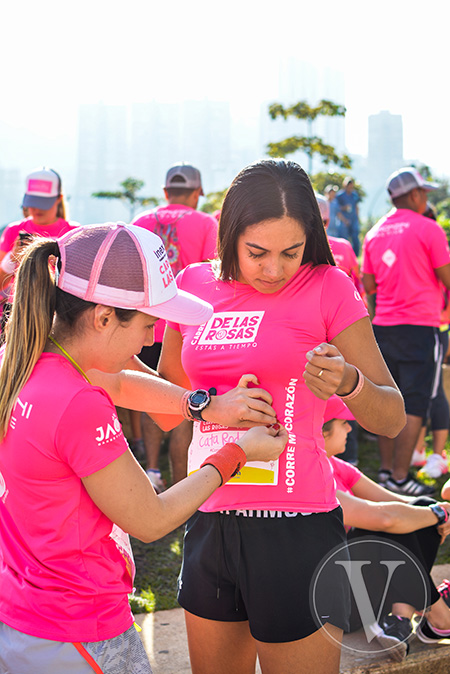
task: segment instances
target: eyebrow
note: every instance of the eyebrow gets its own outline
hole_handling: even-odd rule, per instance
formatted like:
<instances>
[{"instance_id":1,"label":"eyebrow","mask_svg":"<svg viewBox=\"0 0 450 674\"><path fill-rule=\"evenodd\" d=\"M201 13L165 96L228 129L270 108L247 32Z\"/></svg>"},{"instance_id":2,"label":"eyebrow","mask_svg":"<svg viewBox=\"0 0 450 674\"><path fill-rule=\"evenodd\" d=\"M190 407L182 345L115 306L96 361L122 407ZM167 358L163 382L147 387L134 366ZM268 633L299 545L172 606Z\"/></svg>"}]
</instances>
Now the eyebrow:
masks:
<instances>
[{"instance_id":1,"label":"eyebrow","mask_svg":"<svg viewBox=\"0 0 450 674\"><path fill-rule=\"evenodd\" d=\"M267 252L270 250L266 249L261 246L258 246L260 245L249 242L245 242L245 245L250 246L262 251ZM296 249L304 245L304 242L300 242L298 243L293 245L283 250L282 252L286 252L291 250Z\"/></svg>"}]
</instances>

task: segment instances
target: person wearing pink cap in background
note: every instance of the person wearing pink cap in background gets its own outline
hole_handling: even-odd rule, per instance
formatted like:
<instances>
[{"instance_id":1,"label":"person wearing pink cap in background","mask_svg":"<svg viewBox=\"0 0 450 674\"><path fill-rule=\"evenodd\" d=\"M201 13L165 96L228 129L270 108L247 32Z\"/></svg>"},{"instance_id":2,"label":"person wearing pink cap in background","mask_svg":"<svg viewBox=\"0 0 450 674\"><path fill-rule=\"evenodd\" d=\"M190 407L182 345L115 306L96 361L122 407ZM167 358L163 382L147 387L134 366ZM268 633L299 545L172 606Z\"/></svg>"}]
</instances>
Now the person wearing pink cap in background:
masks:
<instances>
[{"instance_id":1,"label":"person wearing pink cap in background","mask_svg":"<svg viewBox=\"0 0 450 674\"><path fill-rule=\"evenodd\" d=\"M368 536L371 541L398 543L421 565L429 587L426 605L430 606L426 617L416 631L416 635L426 643L437 643L441 638L450 638L450 609L443 597L449 591L446 583L436 589L429 573L435 561L439 546L450 532L450 503L439 503L428 497L410 498L396 494L384 488L367 477L357 468L340 459L338 455L344 451L346 436L350 429L348 421L355 418L338 396L331 396L325 409L323 431L326 452L332 466L337 488L337 497L341 505L349 542ZM411 620L424 598L403 568L393 576L387 596L382 600L384 587L378 587L373 577L369 576L367 582L374 614L381 615L380 623L365 626L394 660L402 660L408 653L408 640L412 634ZM361 619L357 607L352 605L351 631L361 628ZM374 566L378 564L380 557L375 555L371 562ZM353 560L353 547L349 546L350 554Z\"/></svg>"},{"instance_id":2,"label":"person wearing pink cap in background","mask_svg":"<svg viewBox=\"0 0 450 674\"><path fill-rule=\"evenodd\" d=\"M56 239L72 229L79 227L79 223L67 221L67 208L63 196L61 178L53 169L44 167L35 170L28 175L25 182L26 186L21 208L26 209L29 215L25 220L12 223L5 228L0 239L0 286L4 295L5 309L5 315L2 322L6 320L9 309L9 297L20 253L33 236L38 236Z\"/></svg>"},{"instance_id":3,"label":"person wearing pink cap in background","mask_svg":"<svg viewBox=\"0 0 450 674\"><path fill-rule=\"evenodd\" d=\"M167 204L139 214L131 223L144 228L161 237L165 245L174 277L187 265L216 258L217 222L211 215L197 210L200 197L204 195L201 174L197 168L185 162L180 162L168 168L163 189ZM136 449L140 447L146 452L147 465L147 473L157 492L165 489L158 463L161 445L164 437L163 431L147 416L131 411L131 420L135 435L142 429L142 441L132 442ZM187 450L192 437L192 425L184 420L180 425L170 431L168 438L168 450L172 485L187 476ZM157 369L166 322L160 320L155 328L155 342L151 348L144 347L139 357L150 368Z\"/></svg>"},{"instance_id":4,"label":"person wearing pink cap in background","mask_svg":"<svg viewBox=\"0 0 450 674\"><path fill-rule=\"evenodd\" d=\"M276 421L270 395L260 388L246 388L257 379L247 374L234 389L215 397L203 413L209 421L247 427L256 425L235 442L229 442L201 465L195 474L158 496L149 479L134 458L123 435L114 404L169 415L172 419L193 418L195 394L150 375L130 371L143 345L152 345L155 324L159 317L199 325L212 315L211 305L177 289L161 238L139 227L108 223L77 228L56 241L40 238L29 245L18 268L11 316L6 327L6 342L0 355L0 671L20 674L33 672L86 674L90 672L146 674L152 671L134 624L127 597L133 590L134 564L128 534L149 543L181 525L212 492L244 466L246 460L274 461L285 446L287 433ZM97 382L108 381L113 400Z\"/></svg>"}]
</instances>

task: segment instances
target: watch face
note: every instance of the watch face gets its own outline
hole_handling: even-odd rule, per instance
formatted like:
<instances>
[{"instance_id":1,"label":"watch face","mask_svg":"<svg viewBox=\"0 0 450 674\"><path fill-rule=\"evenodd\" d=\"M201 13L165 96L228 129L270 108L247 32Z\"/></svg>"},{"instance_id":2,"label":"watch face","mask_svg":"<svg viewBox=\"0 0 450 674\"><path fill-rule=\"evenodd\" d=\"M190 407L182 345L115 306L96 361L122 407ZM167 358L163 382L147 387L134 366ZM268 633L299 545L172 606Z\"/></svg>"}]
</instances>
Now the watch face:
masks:
<instances>
[{"instance_id":1,"label":"watch face","mask_svg":"<svg viewBox=\"0 0 450 674\"><path fill-rule=\"evenodd\" d=\"M193 392L189 398L190 403L195 406L200 406L207 402L209 400L209 396L206 392L201 390L198 390Z\"/></svg>"}]
</instances>

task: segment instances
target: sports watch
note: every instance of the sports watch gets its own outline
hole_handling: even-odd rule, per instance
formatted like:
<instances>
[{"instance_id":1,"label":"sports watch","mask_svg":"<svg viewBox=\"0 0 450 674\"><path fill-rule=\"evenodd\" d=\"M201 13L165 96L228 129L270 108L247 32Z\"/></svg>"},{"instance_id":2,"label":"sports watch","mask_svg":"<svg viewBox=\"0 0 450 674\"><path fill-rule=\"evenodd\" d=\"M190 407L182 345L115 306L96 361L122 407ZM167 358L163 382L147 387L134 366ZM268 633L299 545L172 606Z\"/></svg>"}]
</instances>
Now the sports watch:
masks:
<instances>
[{"instance_id":1,"label":"sports watch","mask_svg":"<svg viewBox=\"0 0 450 674\"><path fill-rule=\"evenodd\" d=\"M429 505L430 510L431 509L438 519L437 526L441 525L447 522L449 515L446 509L445 509L441 506L437 503Z\"/></svg>"},{"instance_id":2,"label":"sports watch","mask_svg":"<svg viewBox=\"0 0 450 674\"><path fill-rule=\"evenodd\" d=\"M190 414L194 420L203 421L202 412L211 402L211 395L215 395L215 389L210 389L209 391L202 389L197 389L188 396L187 403L188 410Z\"/></svg>"}]
</instances>

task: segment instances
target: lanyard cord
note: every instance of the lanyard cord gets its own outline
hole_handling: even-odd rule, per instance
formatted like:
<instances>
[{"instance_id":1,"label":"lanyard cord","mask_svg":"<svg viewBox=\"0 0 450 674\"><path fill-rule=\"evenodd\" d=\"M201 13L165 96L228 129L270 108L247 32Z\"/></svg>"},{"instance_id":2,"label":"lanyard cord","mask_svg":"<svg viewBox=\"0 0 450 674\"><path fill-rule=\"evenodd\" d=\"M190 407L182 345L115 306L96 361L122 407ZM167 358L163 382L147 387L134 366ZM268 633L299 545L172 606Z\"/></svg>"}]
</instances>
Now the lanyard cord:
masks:
<instances>
[{"instance_id":1,"label":"lanyard cord","mask_svg":"<svg viewBox=\"0 0 450 674\"><path fill-rule=\"evenodd\" d=\"M57 346L66 357L77 370L86 380L88 383L92 385L92 383L87 376L80 366L78 364L70 355L53 337L49 335L48 338L55 346Z\"/></svg>"}]
</instances>

